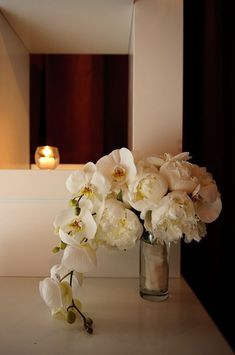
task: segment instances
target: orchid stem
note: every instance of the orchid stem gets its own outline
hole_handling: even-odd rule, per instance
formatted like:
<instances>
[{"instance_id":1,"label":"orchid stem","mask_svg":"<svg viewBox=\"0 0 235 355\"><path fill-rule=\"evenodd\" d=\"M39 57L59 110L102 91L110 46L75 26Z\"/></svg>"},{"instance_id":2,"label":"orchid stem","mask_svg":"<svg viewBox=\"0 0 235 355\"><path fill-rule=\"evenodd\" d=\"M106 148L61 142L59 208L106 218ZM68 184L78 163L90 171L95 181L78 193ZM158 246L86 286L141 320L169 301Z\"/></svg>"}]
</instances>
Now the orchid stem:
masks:
<instances>
[{"instance_id":1,"label":"orchid stem","mask_svg":"<svg viewBox=\"0 0 235 355\"><path fill-rule=\"evenodd\" d=\"M60 282L66 278L68 276L73 274L73 271L71 271L69 272L65 275L59 280ZM71 281L71 278L70 279ZM71 285L70 284L70 286L71 286Z\"/></svg>"}]
</instances>

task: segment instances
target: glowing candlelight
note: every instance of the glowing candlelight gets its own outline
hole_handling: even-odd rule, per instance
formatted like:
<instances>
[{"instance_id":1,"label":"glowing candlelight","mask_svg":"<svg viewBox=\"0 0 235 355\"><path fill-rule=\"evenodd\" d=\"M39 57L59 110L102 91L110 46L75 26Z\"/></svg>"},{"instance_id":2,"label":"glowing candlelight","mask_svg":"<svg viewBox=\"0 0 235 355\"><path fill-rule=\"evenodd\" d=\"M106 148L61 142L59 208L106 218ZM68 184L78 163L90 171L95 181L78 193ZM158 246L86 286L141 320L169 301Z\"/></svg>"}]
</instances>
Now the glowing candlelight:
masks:
<instances>
[{"instance_id":1,"label":"glowing candlelight","mask_svg":"<svg viewBox=\"0 0 235 355\"><path fill-rule=\"evenodd\" d=\"M38 164L40 169L54 169L55 167L55 159L52 157L43 157L39 158Z\"/></svg>"},{"instance_id":2,"label":"glowing candlelight","mask_svg":"<svg viewBox=\"0 0 235 355\"><path fill-rule=\"evenodd\" d=\"M59 155L58 148L49 146L40 146L42 147L37 147L35 154L35 161L38 168L43 169L54 169L58 166L59 162Z\"/></svg>"}]
</instances>

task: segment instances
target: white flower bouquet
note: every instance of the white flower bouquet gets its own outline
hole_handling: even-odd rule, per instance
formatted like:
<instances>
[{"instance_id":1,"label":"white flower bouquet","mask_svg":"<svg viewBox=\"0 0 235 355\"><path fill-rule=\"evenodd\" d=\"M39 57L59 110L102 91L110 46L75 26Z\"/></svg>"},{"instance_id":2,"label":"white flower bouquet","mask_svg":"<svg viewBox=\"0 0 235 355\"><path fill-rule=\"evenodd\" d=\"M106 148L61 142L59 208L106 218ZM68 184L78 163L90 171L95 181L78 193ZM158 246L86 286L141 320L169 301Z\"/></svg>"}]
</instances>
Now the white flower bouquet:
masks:
<instances>
[{"instance_id":1,"label":"white flower bouquet","mask_svg":"<svg viewBox=\"0 0 235 355\"><path fill-rule=\"evenodd\" d=\"M206 224L214 221L220 214L222 207L220 196L216 183L206 169L191 163L189 153L185 152L174 156L167 154L139 159L126 147L112 152L98 160L96 164L90 162L85 165L83 170L73 172L66 181L66 186L71 195L68 207L55 218L54 227L60 239L60 245L54 248L54 253L62 250L63 254L61 264L53 267L51 271L51 276L40 282L39 288L41 295L51 310L54 316L61 316L65 318L71 323L75 321L77 311L83 319L85 328L88 332L92 333L92 321L81 312L78 297L78 286L81 281L81 274L87 272L97 263L96 252L100 246L121 250L126 250L133 247L145 231L151 234L154 242L163 243L176 242L183 237L186 242L198 241L206 235Z\"/></svg>"}]
</instances>

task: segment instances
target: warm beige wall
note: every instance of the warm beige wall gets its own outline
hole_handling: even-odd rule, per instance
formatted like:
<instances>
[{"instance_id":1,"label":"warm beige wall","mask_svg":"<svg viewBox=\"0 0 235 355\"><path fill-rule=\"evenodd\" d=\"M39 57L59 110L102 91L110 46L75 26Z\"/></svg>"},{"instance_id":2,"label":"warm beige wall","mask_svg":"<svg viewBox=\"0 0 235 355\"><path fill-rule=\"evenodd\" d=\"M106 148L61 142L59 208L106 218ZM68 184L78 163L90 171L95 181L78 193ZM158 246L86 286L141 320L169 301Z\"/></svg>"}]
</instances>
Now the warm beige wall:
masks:
<instances>
[{"instance_id":1,"label":"warm beige wall","mask_svg":"<svg viewBox=\"0 0 235 355\"><path fill-rule=\"evenodd\" d=\"M144 155L167 152L177 153L181 152L182 146L182 96L183 84L182 80L183 76L183 0L140 0L135 3L132 26L132 31L130 41L130 93L134 93L129 103L130 103L129 113L131 114L129 118L129 147ZM179 243L171 247L170 276L180 277L180 245Z\"/></svg>"},{"instance_id":2,"label":"warm beige wall","mask_svg":"<svg viewBox=\"0 0 235 355\"><path fill-rule=\"evenodd\" d=\"M29 168L29 54L3 17L0 12L0 168L14 169L17 168Z\"/></svg>"},{"instance_id":3,"label":"warm beige wall","mask_svg":"<svg viewBox=\"0 0 235 355\"><path fill-rule=\"evenodd\" d=\"M133 149L142 151L147 154L167 152L177 153L181 151L182 145L182 92L183 60L183 0L140 0L135 3L135 10L133 23L135 36L134 37L133 90L133 121L132 125L133 129L132 133Z\"/></svg>"}]
</instances>

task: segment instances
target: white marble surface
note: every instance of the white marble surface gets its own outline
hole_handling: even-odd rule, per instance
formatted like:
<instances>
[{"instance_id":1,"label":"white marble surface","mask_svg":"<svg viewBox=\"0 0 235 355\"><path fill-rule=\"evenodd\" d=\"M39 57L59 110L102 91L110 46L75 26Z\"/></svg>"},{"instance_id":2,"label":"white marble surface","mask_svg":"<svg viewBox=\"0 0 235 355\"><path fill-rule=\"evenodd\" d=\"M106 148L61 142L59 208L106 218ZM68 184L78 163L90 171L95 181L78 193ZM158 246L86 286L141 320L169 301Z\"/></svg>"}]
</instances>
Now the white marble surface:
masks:
<instances>
[{"instance_id":1,"label":"white marble surface","mask_svg":"<svg viewBox=\"0 0 235 355\"><path fill-rule=\"evenodd\" d=\"M226 355L234 354L221 334L183 279L170 279L170 296L168 300L158 303L142 300L138 293L138 279L134 278L127 279L101 278L86 278L81 289L81 299L83 303L83 312L94 319L94 335L89 335L83 330L82 323L68 324L62 321L52 319L48 309L41 299L38 292L38 284L41 278L29 278L1 277L0 282L0 299L1 303L0 312L0 355L59 355L66 354L71 355L78 354L82 355L91 354L113 355L117 354L174 355Z\"/></svg>"}]
</instances>

